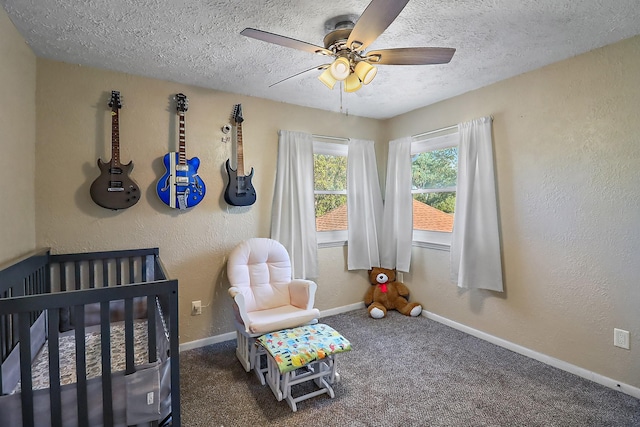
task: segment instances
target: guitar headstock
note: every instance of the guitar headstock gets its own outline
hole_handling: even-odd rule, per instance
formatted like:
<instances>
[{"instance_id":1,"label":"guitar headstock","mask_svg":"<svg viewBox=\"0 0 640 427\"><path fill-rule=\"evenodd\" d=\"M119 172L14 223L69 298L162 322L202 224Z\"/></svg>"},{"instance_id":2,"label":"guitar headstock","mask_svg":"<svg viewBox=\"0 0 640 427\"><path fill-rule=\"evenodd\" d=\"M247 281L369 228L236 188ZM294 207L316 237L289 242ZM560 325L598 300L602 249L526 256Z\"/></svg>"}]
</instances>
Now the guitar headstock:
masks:
<instances>
[{"instance_id":1,"label":"guitar headstock","mask_svg":"<svg viewBox=\"0 0 640 427\"><path fill-rule=\"evenodd\" d=\"M121 108L122 106L120 92L118 91L112 91L110 100L108 104L108 105L114 112Z\"/></svg>"},{"instance_id":2,"label":"guitar headstock","mask_svg":"<svg viewBox=\"0 0 640 427\"><path fill-rule=\"evenodd\" d=\"M188 100L187 96L179 92L176 96L177 107L177 111L183 113L187 111L188 109Z\"/></svg>"},{"instance_id":3,"label":"guitar headstock","mask_svg":"<svg viewBox=\"0 0 640 427\"><path fill-rule=\"evenodd\" d=\"M243 121L241 104L237 104L235 105L234 106L233 117L232 117L235 123L238 124L242 123Z\"/></svg>"}]
</instances>

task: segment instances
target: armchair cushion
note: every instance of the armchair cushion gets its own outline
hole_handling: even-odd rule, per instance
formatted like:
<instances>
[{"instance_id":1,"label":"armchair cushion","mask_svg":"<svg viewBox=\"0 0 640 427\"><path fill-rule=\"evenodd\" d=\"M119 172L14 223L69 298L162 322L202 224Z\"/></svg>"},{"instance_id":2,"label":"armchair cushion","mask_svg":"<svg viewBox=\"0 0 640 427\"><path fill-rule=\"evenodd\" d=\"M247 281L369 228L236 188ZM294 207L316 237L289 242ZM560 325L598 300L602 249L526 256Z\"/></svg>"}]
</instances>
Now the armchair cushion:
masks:
<instances>
[{"instance_id":1,"label":"armchair cushion","mask_svg":"<svg viewBox=\"0 0 640 427\"><path fill-rule=\"evenodd\" d=\"M277 331L305 324L311 322L319 316L319 311L315 308L307 310L301 310L291 305L287 305L272 309L256 311L248 313L249 324L245 325L251 334L263 334L269 332Z\"/></svg>"}]
</instances>

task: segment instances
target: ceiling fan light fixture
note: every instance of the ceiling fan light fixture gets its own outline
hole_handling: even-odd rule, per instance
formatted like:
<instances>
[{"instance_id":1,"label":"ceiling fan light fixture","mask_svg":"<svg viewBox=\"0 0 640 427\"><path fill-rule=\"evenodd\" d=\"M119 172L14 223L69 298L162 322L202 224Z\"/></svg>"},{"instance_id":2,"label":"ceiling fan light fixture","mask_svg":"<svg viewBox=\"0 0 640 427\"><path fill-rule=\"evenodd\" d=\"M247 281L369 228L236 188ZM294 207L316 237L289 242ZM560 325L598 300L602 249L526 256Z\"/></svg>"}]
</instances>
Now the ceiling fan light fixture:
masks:
<instances>
[{"instance_id":1,"label":"ceiling fan light fixture","mask_svg":"<svg viewBox=\"0 0 640 427\"><path fill-rule=\"evenodd\" d=\"M358 77L355 73L353 73L348 76L344 82L344 91L347 92L355 92L361 88L362 87L362 83Z\"/></svg>"},{"instance_id":2,"label":"ceiling fan light fixture","mask_svg":"<svg viewBox=\"0 0 640 427\"><path fill-rule=\"evenodd\" d=\"M318 78L318 79L330 89L332 90L337 82L337 80L333 78L329 68L327 68L323 73L322 72Z\"/></svg>"},{"instance_id":3,"label":"ceiling fan light fixture","mask_svg":"<svg viewBox=\"0 0 640 427\"><path fill-rule=\"evenodd\" d=\"M356 65L354 72L360 80L365 85L369 83L373 80L377 73L377 68L368 63L369 62L361 61Z\"/></svg>"},{"instance_id":4,"label":"ceiling fan light fixture","mask_svg":"<svg viewBox=\"0 0 640 427\"><path fill-rule=\"evenodd\" d=\"M336 80L342 81L346 79L351 73L349 60L344 57L339 57L333 62L329 68L332 77Z\"/></svg>"}]
</instances>

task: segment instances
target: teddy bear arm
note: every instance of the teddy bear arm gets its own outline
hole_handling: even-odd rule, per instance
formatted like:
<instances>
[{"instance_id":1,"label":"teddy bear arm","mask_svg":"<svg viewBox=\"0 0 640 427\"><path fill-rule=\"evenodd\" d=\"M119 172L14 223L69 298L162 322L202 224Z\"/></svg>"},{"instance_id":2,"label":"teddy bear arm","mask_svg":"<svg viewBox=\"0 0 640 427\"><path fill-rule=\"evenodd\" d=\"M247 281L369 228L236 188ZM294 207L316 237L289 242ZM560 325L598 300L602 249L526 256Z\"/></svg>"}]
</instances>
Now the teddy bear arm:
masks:
<instances>
[{"instance_id":1,"label":"teddy bear arm","mask_svg":"<svg viewBox=\"0 0 640 427\"><path fill-rule=\"evenodd\" d=\"M408 296L410 292L407 286L400 282L396 282L396 288L397 290L399 295L404 296Z\"/></svg>"},{"instance_id":2,"label":"teddy bear arm","mask_svg":"<svg viewBox=\"0 0 640 427\"><path fill-rule=\"evenodd\" d=\"M364 298L364 302L366 306L369 306L373 301L373 294L374 288L372 287L370 287L367 291Z\"/></svg>"}]
</instances>

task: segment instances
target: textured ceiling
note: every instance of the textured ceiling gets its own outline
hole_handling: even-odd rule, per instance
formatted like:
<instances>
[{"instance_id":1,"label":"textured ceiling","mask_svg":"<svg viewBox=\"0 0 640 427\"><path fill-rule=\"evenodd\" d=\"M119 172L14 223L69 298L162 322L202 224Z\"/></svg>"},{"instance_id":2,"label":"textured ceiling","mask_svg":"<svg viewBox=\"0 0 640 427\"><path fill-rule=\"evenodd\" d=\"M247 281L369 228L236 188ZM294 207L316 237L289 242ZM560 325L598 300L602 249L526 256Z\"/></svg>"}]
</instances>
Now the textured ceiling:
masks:
<instances>
[{"instance_id":1,"label":"textured ceiling","mask_svg":"<svg viewBox=\"0 0 640 427\"><path fill-rule=\"evenodd\" d=\"M443 65L402 66L381 65L374 81L355 93L341 93L337 87L332 91L315 78L320 73L314 70L274 86L268 85L327 61L323 57L241 36L240 31L248 26L321 46L325 33L325 21L339 15L360 15L370 0L317 1L312 0L225 1L215 0L0 0L9 17L38 57L102 68L300 105L373 118L388 118L635 35L640 33L640 6L636 0L411 0L391 26L366 50L420 46L453 47L457 49L451 63Z\"/></svg>"}]
</instances>

